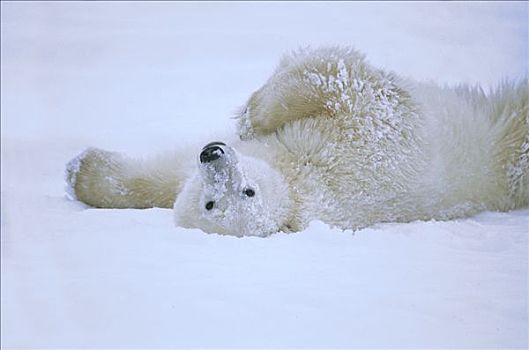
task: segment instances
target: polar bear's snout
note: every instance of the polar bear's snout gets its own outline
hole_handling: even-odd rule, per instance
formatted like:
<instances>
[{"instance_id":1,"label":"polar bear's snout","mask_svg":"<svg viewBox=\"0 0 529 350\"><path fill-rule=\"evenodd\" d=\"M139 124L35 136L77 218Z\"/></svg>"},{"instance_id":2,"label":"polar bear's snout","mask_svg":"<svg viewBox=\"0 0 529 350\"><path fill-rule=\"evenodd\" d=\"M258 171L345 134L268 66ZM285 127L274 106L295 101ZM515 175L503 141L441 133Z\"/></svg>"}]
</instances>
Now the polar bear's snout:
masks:
<instances>
[{"instance_id":1,"label":"polar bear's snout","mask_svg":"<svg viewBox=\"0 0 529 350\"><path fill-rule=\"evenodd\" d=\"M204 146L201 152L199 157L201 163L207 163L215 160L218 159L225 153L223 148L220 146L226 146L226 144L225 143L216 141L217 142L211 142Z\"/></svg>"}]
</instances>

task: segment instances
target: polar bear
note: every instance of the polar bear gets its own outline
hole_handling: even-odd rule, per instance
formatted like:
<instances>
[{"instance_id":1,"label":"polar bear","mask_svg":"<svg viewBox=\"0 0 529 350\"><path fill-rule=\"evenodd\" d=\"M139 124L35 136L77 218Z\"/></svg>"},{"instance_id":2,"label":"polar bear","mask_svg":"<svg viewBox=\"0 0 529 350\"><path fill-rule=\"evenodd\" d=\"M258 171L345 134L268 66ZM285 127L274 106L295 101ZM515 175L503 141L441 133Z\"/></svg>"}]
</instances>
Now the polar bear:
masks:
<instances>
[{"instance_id":1,"label":"polar bear","mask_svg":"<svg viewBox=\"0 0 529 350\"><path fill-rule=\"evenodd\" d=\"M356 230L378 222L407 222L417 220L444 220L467 216L486 210L504 211L529 206L529 85L526 79L516 83L504 83L488 94L478 87L463 86L451 88L410 81L371 66L362 54L351 48L327 48L298 50L284 56L269 80L252 95L237 115L237 133L230 138L211 142L193 152L181 149L171 156L148 161L133 160L116 153L95 149L88 149L68 164L66 175L71 194L84 203L98 208L124 208L173 207L177 226L201 229L206 232L241 236L246 235L265 236L279 231L288 232L303 230L311 220L320 220L332 226Z\"/></svg>"}]
</instances>

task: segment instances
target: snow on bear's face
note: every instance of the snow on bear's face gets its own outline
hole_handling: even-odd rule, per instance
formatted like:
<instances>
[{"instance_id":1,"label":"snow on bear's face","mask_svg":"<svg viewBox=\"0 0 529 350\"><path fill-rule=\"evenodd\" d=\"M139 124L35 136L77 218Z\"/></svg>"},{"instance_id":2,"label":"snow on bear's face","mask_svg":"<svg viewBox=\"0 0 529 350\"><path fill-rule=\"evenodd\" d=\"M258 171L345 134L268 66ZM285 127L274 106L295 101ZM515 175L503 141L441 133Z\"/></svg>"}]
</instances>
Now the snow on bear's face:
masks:
<instances>
[{"instance_id":1,"label":"snow on bear's face","mask_svg":"<svg viewBox=\"0 0 529 350\"><path fill-rule=\"evenodd\" d=\"M241 155L234 149L220 142L212 142L204 147L199 157L198 171L185 185L175 202L174 209L176 224L183 227L192 228L198 228L206 232L239 236L265 236L281 230L286 223L290 208L289 191L287 185L280 173L261 160Z\"/></svg>"}]
</instances>

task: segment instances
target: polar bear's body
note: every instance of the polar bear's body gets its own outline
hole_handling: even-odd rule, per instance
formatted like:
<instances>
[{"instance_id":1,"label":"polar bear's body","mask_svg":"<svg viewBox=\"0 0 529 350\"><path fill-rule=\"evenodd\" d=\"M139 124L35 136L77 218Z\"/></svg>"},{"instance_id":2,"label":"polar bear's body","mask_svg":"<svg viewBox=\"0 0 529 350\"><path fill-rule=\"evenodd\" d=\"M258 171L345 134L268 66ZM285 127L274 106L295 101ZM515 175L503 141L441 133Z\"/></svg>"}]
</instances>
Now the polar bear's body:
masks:
<instances>
[{"instance_id":1,"label":"polar bear's body","mask_svg":"<svg viewBox=\"0 0 529 350\"><path fill-rule=\"evenodd\" d=\"M238 135L194 152L182 151L172 159L140 164L116 154L90 149L68 165L68 178L77 199L97 207L169 207L174 203L176 225L225 234L262 236L279 231L299 231L315 219L346 229L357 229L378 222L447 219L470 215L485 210L508 210L529 205L529 91L527 82L504 84L488 95L478 88L463 87L452 89L406 81L370 66L362 55L351 49L327 48L301 51L285 56L272 76L249 100L238 115Z\"/></svg>"}]
</instances>

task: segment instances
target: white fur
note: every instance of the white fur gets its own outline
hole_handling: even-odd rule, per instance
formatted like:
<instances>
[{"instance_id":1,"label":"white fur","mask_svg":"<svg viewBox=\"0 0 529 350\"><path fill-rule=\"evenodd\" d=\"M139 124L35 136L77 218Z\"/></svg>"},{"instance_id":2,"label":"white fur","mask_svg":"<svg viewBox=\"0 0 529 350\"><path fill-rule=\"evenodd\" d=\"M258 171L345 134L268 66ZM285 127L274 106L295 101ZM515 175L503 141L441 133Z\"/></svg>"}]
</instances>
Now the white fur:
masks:
<instances>
[{"instance_id":1,"label":"white fur","mask_svg":"<svg viewBox=\"0 0 529 350\"><path fill-rule=\"evenodd\" d=\"M529 205L529 88L526 80L513 84L505 83L487 94L477 87L448 88L408 81L370 66L361 54L352 49L324 48L316 50L301 50L285 56L272 76L249 100L238 115L239 137L227 140L223 159L210 163L181 161L188 153L182 152L172 164L157 162L141 167L117 155L95 156L90 151L69 168L68 175L77 198L91 205L105 207L131 207L166 206L174 200L175 222L179 225L223 234L264 236L277 231L299 231L314 218L345 229L357 229L377 222L448 219L471 215L483 210L509 210ZM256 195L250 198L243 193L246 188L254 188ZM204 207L210 200L216 204L210 211ZM197 160L198 152L190 155Z\"/></svg>"}]
</instances>

